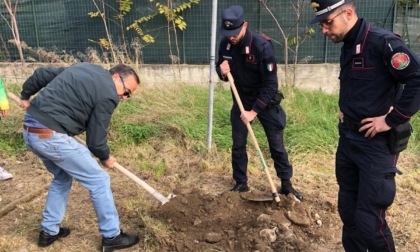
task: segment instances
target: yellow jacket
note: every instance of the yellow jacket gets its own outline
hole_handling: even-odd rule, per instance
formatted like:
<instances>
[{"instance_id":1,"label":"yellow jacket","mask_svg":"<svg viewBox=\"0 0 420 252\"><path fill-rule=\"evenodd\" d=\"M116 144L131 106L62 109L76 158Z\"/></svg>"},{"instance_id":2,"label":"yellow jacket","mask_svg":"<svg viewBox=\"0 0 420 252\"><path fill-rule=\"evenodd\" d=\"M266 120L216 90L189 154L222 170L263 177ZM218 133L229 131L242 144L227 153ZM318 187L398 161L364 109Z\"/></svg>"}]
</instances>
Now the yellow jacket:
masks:
<instances>
[{"instance_id":1,"label":"yellow jacket","mask_svg":"<svg viewBox=\"0 0 420 252\"><path fill-rule=\"evenodd\" d=\"M9 104L5 89L3 83L1 76L0 79L0 110L9 110Z\"/></svg>"}]
</instances>

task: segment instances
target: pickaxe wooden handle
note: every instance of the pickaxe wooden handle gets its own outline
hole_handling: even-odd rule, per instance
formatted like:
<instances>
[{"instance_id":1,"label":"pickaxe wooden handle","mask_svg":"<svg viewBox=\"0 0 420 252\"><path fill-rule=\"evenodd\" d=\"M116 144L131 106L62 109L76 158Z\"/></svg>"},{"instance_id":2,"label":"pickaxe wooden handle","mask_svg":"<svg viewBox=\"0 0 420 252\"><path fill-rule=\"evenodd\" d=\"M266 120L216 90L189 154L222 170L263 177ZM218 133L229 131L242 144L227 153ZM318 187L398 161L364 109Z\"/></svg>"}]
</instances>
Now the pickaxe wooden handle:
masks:
<instances>
[{"instance_id":1,"label":"pickaxe wooden handle","mask_svg":"<svg viewBox=\"0 0 420 252\"><path fill-rule=\"evenodd\" d=\"M246 126L250 135L252 139L253 144L257 152L257 154L260 160L260 162L265 173L269 181L271 189L272 195L276 202L280 202L280 200L279 196L267 167L267 166L261 151L250 123L248 122ZM242 103L234 82L233 78L230 72L227 75L230 85L241 112L242 114L246 111L245 110Z\"/></svg>"},{"instance_id":2,"label":"pickaxe wooden handle","mask_svg":"<svg viewBox=\"0 0 420 252\"><path fill-rule=\"evenodd\" d=\"M128 170L116 162L115 162L113 166L115 168L127 176L135 182L142 187L148 192L151 194L158 200L162 203L162 205L168 202L170 202L168 201L176 195L171 194L167 197L165 197L145 182L136 176ZM19 104L21 104L21 101L19 97L10 92L8 92L8 97L13 100ZM77 136L73 137L80 143L86 146L86 142L82 139Z\"/></svg>"},{"instance_id":3,"label":"pickaxe wooden handle","mask_svg":"<svg viewBox=\"0 0 420 252\"><path fill-rule=\"evenodd\" d=\"M113 168L115 168L127 176L135 182L142 187L148 192L151 194L158 200L162 203L162 205L168 202L169 202L169 200L175 196L171 194L167 197L165 197L149 185L146 182L139 178L121 165L116 162L113 164ZM86 142L82 139L77 136L73 137L80 143L86 146Z\"/></svg>"}]
</instances>

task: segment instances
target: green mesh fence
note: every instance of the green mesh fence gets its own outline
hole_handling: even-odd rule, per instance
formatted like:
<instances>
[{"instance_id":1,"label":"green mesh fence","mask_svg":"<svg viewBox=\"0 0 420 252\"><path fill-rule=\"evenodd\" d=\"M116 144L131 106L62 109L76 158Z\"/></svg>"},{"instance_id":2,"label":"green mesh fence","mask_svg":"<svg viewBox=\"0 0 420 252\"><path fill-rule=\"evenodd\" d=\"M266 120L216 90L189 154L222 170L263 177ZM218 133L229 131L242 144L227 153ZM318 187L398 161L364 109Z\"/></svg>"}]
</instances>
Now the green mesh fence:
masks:
<instances>
[{"instance_id":1,"label":"green mesh fence","mask_svg":"<svg viewBox=\"0 0 420 252\"><path fill-rule=\"evenodd\" d=\"M154 37L155 42L148 44L140 40L138 35L132 30L125 30L133 21L145 16L157 13L156 3L148 0L135 0L130 11L121 22L116 17L118 13L118 0L101 0L18 0L16 17L21 40L27 45L24 50L25 59L29 61L84 61L92 55L100 55L102 61L112 60L111 52L98 43L99 39L107 37L104 23L100 17L92 18L87 13L97 11L94 3L101 7L105 2L106 26L116 47L115 51L120 58L126 57L132 60L138 55L140 63L157 64L179 63L184 64L208 64L210 60L212 0L203 0L180 13L187 24L185 31L168 29L168 23L164 16L160 15L140 25L144 32ZM300 40L297 61L301 63L337 63L341 46L333 44L321 34L317 24L308 24L314 16L309 0L269 0L265 2L272 15L267 10L258 0L223 0L219 0L217 25L220 26L220 16L223 9L233 4L243 5L250 29L266 34L274 41L278 63L285 63L285 40L279 28L284 31L290 46L288 53L288 62L292 64L295 48L292 41L299 36ZM363 1L359 0L357 6L359 15L376 25L399 33L416 52L420 52L420 42L418 37L420 32L418 3L408 0L377 0ZM0 22L1 45L0 52L0 60L5 61L20 60L16 46L9 42L13 37L9 25L10 17L2 1L0 5L1 17ZM298 26L294 26L297 18L296 7L298 3L304 6ZM177 7L187 0L172 1L173 7ZM316 31L309 37L304 31ZM161 4L167 4L166 0ZM217 43L220 39L218 34Z\"/></svg>"}]
</instances>

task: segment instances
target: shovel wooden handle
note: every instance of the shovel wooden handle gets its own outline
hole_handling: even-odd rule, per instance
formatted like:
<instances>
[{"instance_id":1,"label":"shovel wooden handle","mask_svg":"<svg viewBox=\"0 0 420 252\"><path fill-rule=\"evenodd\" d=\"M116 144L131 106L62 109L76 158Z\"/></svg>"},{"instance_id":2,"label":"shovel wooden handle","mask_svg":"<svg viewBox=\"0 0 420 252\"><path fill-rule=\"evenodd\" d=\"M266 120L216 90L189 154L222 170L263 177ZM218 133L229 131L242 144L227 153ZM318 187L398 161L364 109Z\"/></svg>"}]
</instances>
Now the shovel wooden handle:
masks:
<instances>
[{"instance_id":1,"label":"shovel wooden handle","mask_svg":"<svg viewBox=\"0 0 420 252\"><path fill-rule=\"evenodd\" d=\"M269 181L271 189L272 195L276 202L280 202L280 200L279 196L267 167L267 166L261 151L254 133L252 129L251 124L248 122L246 126L250 135L252 139L253 144L257 152L257 154L260 160L260 162L265 173ZM230 85L241 112L242 114L246 111L245 110L242 103L234 82L234 80L230 72L227 75Z\"/></svg>"},{"instance_id":2,"label":"shovel wooden handle","mask_svg":"<svg viewBox=\"0 0 420 252\"><path fill-rule=\"evenodd\" d=\"M10 92L7 92L8 97L20 105L21 103L21 99L14 94Z\"/></svg>"},{"instance_id":3,"label":"shovel wooden handle","mask_svg":"<svg viewBox=\"0 0 420 252\"><path fill-rule=\"evenodd\" d=\"M142 187L148 192L151 194L158 200L162 203L162 205L170 201L169 200L169 199L165 197L145 182L136 176L128 170L116 162L115 162L113 166L115 168L127 176L135 182ZM21 102L21 99L12 93L8 91L8 97L19 104L20 106ZM73 137L80 143L86 146L86 142L82 139L77 136Z\"/></svg>"},{"instance_id":4,"label":"shovel wooden handle","mask_svg":"<svg viewBox=\"0 0 420 252\"><path fill-rule=\"evenodd\" d=\"M113 164L113 168L117 169L135 182L142 187L153 196L162 203L162 205L170 201L169 200L169 199L165 197L149 185L146 182L139 178L121 165L116 162ZM80 143L86 146L86 142L82 139L77 136L73 137Z\"/></svg>"},{"instance_id":5,"label":"shovel wooden handle","mask_svg":"<svg viewBox=\"0 0 420 252\"><path fill-rule=\"evenodd\" d=\"M158 200L162 203L162 205L170 201L169 200L169 199L165 197L145 182L136 176L128 170L121 165L116 162L115 162L113 166L113 167L117 169L121 172L127 176L142 187L151 194Z\"/></svg>"}]
</instances>

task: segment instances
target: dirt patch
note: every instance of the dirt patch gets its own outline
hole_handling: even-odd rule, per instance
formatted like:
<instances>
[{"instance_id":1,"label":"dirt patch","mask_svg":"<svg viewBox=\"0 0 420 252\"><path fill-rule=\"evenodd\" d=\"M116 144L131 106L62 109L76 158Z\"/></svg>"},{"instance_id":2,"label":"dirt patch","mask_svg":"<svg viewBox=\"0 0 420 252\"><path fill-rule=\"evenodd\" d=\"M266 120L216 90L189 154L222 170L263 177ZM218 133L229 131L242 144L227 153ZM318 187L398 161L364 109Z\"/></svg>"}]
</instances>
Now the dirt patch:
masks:
<instances>
[{"instance_id":1,"label":"dirt patch","mask_svg":"<svg viewBox=\"0 0 420 252\"><path fill-rule=\"evenodd\" d=\"M251 201L247 198L255 199L263 196L268 199L270 195L253 195L253 193L242 193L224 192L218 195L207 194L197 189L182 188L176 190L178 196L152 213L153 218L165 219L172 228L173 234L164 241L170 251L300 251L331 251L335 249L328 245L335 242L333 236L325 237L325 234L329 232L331 225L335 225L329 216L337 210L332 202L319 202L315 208L311 202L299 202L292 194L287 197L282 195L279 203L273 201L261 202Z\"/></svg>"},{"instance_id":2,"label":"dirt patch","mask_svg":"<svg viewBox=\"0 0 420 252\"><path fill-rule=\"evenodd\" d=\"M126 176L116 170L107 170L111 176L115 202L120 216L121 225L125 232L138 233L141 237L141 242L134 247L122 251L177 251L181 252L214 251L234 252L239 251L305 251L318 252L343 251L341 243L341 224L337 212L336 197L337 185L332 171L321 171L312 164L313 169L305 169L295 163L294 185L306 197L301 203L293 197L280 196L281 201L254 202L247 199L252 198L271 197L264 173L251 169L250 182L252 189L251 193L234 193L227 191L232 185L230 169L204 170L199 162L189 162L189 167L183 165L181 157L177 162L173 157L173 167L181 167L156 180L135 167L127 166L127 168L160 192L172 192L177 196L163 205ZM75 181L72 189L66 215L61 225L71 228L72 232L69 236L56 242L46 249L41 249L36 246L47 190L41 191L32 198L18 204L7 213L0 217L0 252L7 251L99 251L101 238L98 231L95 214L87 190ZM41 189L50 183L51 176L36 157L27 151L23 156L13 159L0 154L0 164L14 175L14 179L0 182L0 210L9 204L33 192ZM388 212L389 223L393 231L398 251L419 251L418 210L417 189L405 185L415 185L418 177L397 178L399 189L396 201ZM405 163L415 165L419 158L415 156L407 156ZM330 163L323 162L324 167L333 167L333 159L329 157Z\"/></svg>"}]
</instances>

